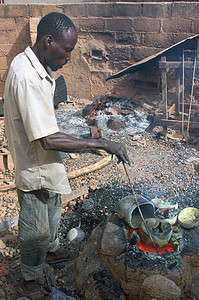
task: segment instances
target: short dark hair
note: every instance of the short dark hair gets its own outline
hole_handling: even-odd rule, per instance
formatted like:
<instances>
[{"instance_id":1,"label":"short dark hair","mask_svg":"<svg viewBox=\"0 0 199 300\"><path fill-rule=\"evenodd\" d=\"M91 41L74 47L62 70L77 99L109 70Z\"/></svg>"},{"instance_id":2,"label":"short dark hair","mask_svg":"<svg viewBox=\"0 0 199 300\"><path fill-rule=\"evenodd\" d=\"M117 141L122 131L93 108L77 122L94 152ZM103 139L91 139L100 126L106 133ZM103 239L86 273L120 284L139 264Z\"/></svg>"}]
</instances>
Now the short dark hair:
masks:
<instances>
[{"instance_id":1,"label":"short dark hair","mask_svg":"<svg viewBox=\"0 0 199 300\"><path fill-rule=\"evenodd\" d=\"M62 36L63 30L67 30L71 28L73 28L76 32L76 28L75 26L69 17L68 18L65 14L56 12L51 12L43 17L40 21L37 27L37 43L41 38L42 36L50 34L51 35L52 35L55 40L57 40Z\"/></svg>"}]
</instances>

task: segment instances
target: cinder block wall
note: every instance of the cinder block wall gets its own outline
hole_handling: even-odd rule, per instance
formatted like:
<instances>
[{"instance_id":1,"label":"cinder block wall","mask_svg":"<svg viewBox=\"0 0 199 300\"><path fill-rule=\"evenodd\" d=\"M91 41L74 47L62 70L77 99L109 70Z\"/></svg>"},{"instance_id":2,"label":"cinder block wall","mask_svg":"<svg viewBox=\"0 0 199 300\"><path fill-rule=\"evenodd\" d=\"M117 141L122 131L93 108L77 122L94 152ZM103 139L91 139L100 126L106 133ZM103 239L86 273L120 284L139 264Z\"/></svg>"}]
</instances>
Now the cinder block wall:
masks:
<instances>
[{"instance_id":1,"label":"cinder block wall","mask_svg":"<svg viewBox=\"0 0 199 300\"><path fill-rule=\"evenodd\" d=\"M169 46L189 36L199 33L199 3L195 2L155 2L101 3L89 3L46 5L33 4L11 5L0 5L0 96L3 96L4 85L9 65L14 56L20 52L31 43L31 34L34 35L34 30L30 29L31 18L40 18L46 14L53 11L63 12L73 19L79 34L78 44L72 54L72 59L70 63L54 74L56 79L61 73L66 81L68 89L68 94L83 99L89 99L93 96L109 92L120 86L121 79L106 81L105 80L109 75L114 74L136 62ZM146 75L153 78L153 73L149 71Z\"/></svg>"}]
</instances>

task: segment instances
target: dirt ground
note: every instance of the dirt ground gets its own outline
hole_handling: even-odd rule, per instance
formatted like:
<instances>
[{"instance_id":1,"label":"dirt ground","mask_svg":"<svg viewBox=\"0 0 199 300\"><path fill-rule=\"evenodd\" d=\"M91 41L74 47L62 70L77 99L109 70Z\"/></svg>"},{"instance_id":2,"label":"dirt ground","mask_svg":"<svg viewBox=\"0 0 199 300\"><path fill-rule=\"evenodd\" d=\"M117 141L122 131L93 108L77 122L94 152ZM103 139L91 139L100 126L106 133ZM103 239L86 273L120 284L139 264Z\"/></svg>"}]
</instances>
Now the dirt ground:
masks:
<instances>
[{"instance_id":1,"label":"dirt ground","mask_svg":"<svg viewBox=\"0 0 199 300\"><path fill-rule=\"evenodd\" d=\"M132 166L127 166L136 193L142 194L150 200L156 197L168 200L172 203L178 203L180 210L188 206L199 208L199 193L198 189L199 185L197 164L199 161L199 149L198 138L194 133L192 136L192 143L186 143L174 140L167 140L163 134L161 126L154 126L149 130L129 137L115 136L109 138L125 143ZM63 208L60 229L60 242L62 247L68 247L67 234L70 229L79 225L81 220L81 227L85 233L85 238L79 246L78 251L82 250L92 231L96 226L110 215L115 212L115 206L118 200L132 193L129 183L122 164L117 165L117 160L113 158L113 161L101 169L78 177L70 180L71 188L75 189L86 185L88 189L88 194L73 200ZM0 256L0 300L14 300L20 297L17 291L20 279L20 263L19 246L17 236L17 226L1 233L0 242L1 249ZM56 288L78 299L84 299L83 293L76 288L76 258L50 267L56 283ZM12 189L0 194L1 208L1 222L19 213L19 207L16 195L16 190ZM100 160L104 157L95 153L83 153L72 158L68 153L64 159L67 172L90 165ZM0 183L2 185L13 181L14 172L6 171L1 174ZM118 285L114 285L115 292L119 289Z\"/></svg>"}]
</instances>

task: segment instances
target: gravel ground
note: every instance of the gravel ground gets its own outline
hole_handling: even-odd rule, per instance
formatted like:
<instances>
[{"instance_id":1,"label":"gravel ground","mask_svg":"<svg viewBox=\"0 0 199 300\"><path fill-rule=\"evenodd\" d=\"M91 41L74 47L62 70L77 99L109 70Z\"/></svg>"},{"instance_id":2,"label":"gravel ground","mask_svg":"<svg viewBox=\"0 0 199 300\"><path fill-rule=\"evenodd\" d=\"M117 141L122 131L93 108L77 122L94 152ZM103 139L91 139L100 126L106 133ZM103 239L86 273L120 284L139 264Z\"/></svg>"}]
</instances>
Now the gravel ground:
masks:
<instances>
[{"instance_id":1,"label":"gravel ground","mask_svg":"<svg viewBox=\"0 0 199 300\"><path fill-rule=\"evenodd\" d=\"M116 141L125 142L129 156L132 163L128 168L135 191L150 199L157 197L168 200L172 203L178 202L179 206L179 210L190 205L199 208L199 188L198 173L194 167L195 162L199 161L199 148L195 137L196 145L165 140L163 136L161 127L156 127L151 131L146 131L133 136L119 136L115 135L108 137ZM122 164L118 164L115 158L110 164L100 170L70 180L71 188L75 189L86 184L90 192L84 199L80 198L70 202L63 210L62 218L60 228L60 242L63 247L67 247L68 243L66 237L68 231L72 228L78 226L81 219L81 227L85 233L85 238L81 246L82 247L89 237L91 232L102 220L115 211L115 206L118 200L132 193ZM20 279L19 258L19 247L17 237L17 227L15 227L1 234L0 272L1 276L0 281L0 300L13 300L20 297L16 290ZM74 259L64 263L56 265L50 269L54 275L57 288L70 295L74 296L78 299L83 299L82 293L76 289L75 282L75 260ZM97 153L84 153L79 155L73 160L68 153L64 159L67 172L89 165L103 158ZM2 221L12 216L17 214L19 209L16 196L16 191L14 190L5 193L1 193L0 198L2 205ZM13 173L9 172L2 173L1 181L13 181Z\"/></svg>"}]
</instances>

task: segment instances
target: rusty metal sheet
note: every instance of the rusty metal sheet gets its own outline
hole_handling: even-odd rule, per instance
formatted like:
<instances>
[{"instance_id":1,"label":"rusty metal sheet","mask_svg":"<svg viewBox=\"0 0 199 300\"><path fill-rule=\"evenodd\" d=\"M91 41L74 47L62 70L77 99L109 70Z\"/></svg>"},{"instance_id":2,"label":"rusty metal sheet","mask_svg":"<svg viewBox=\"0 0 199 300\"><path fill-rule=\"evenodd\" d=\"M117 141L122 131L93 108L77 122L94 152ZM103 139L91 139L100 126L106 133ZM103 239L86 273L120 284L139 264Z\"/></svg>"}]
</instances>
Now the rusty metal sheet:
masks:
<instances>
[{"instance_id":1,"label":"rusty metal sheet","mask_svg":"<svg viewBox=\"0 0 199 300\"><path fill-rule=\"evenodd\" d=\"M129 73L132 74L139 70L140 70L146 66L148 64L157 61L161 56L166 55L175 49L175 50L179 47L187 47L191 41L192 42L199 37L199 34L192 36L185 39L163 50L155 54L145 58L143 60L139 61L132 65L124 69L116 74L106 78L106 81L109 81L107 80L118 78L124 75Z\"/></svg>"}]
</instances>

